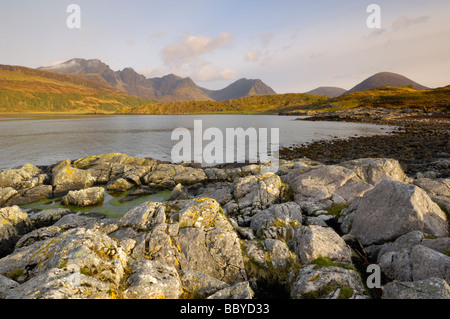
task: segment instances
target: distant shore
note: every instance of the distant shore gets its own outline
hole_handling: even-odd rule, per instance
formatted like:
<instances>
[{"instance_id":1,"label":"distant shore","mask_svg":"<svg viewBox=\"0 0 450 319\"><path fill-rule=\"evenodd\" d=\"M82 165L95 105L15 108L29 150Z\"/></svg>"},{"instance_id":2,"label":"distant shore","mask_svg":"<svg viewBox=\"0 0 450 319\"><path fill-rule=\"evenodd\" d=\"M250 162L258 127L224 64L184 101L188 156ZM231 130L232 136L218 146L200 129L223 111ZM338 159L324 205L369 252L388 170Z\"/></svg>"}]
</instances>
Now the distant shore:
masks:
<instances>
[{"instance_id":1,"label":"distant shore","mask_svg":"<svg viewBox=\"0 0 450 319\"><path fill-rule=\"evenodd\" d=\"M338 139L330 141L321 141L280 149L280 157L287 160L301 157L305 157L328 164L336 164L342 161L368 157L386 157L398 160L407 174L414 177L421 172L427 172L435 177L445 178L450 177L450 114L446 113L430 114L404 109L400 110L378 109L364 109L360 108L335 112L313 113L304 113L298 115L309 115L308 117L300 120L315 121L342 121L396 126L397 130L388 135L380 135L365 137L354 137L347 139Z\"/></svg>"}]
</instances>

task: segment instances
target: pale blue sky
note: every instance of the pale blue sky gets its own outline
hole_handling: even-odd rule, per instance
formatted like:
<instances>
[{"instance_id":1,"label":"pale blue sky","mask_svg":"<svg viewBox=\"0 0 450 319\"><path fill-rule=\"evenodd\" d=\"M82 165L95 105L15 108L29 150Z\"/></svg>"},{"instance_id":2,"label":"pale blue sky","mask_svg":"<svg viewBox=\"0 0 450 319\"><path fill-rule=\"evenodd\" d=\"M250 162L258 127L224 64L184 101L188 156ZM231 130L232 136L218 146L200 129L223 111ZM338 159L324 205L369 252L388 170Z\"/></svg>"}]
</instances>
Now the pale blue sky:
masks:
<instances>
[{"instance_id":1,"label":"pale blue sky","mask_svg":"<svg viewBox=\"0 0 450 319\"><path fill-rule=\"evenodd\" d=\"M388 71L400 73L426 86L436 87L450 84L450 19L450 0L419 1L415 0L324 0L320 1L284 0L273 1L263 0L158 0L69 0L0 0L0 63L36 67L62 62L74 58L97 58L108 64L115 70L131 67L149 77L160 76L171 73L185 77L189 76L200 85L212 89L221 88L240 78L260 78L279 93L308 91L318 86L338 86L348 89L374 73ZM371 2L381 6L382 29L374 30L366 27L367 7ZM68 29L66 8L73 2L81 7L81 29Z\"/></svg>"}]
</instances>

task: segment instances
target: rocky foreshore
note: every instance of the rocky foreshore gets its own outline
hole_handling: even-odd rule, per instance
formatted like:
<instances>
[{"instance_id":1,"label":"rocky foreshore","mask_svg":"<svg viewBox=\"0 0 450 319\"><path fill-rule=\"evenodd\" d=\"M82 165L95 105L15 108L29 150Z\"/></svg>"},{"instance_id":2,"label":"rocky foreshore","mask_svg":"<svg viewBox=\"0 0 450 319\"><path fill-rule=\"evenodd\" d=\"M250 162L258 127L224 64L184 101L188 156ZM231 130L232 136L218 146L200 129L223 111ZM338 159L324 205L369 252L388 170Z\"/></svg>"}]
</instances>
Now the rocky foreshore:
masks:
<instances>
[{"instance_id":1,"label":"rocky foreshore","mask_svg":"<svg viewBox=\"0 0 450 319\"><path fill-rule=\"evenodd\" d=\"M449 225L450 203L450 179L427 175L407 176L397 160L386 158L368 158L344 161L331 165L304 158L282 161L277 173L268 173L264 165L253 165L203 168L197 165L163 163L150 158L137 158L122 154L106 154L74 160L67 160L48 167L39 167L29 164L0 173L0 230L0 298L12 299L113 298L136 299L180 298L211 299L290 298L363 299L376 298L421 299L450 299L450 248ZM131 191L136 196L163 189L173 190L168 199L162 202L146 202L131 209L119 219L99 214L78 212L76 207L101 205L105 189L111 192ZM59 201L68 208L48 209L26 209L20 206L51 198ZM380 269L379 288L369 284L377 281L377 273L372 273L368 269Z\"/></svg>"},{"instance_id":2,"label":"rocky foreshore","mask_svg":"<svg viewBox=\"0 0 450 319\"><path fill-rule=\"evenodd\" d=\"M427 113L423 110L403 108L399 109L375 108L354 108L340 111L326 112L309 111L298 114L309 117L298 120L317 121L335 121L391 125L395 130L388 134L372 136L356 136L345 139L335 139L319 141L302 145L287 147L280 150L280 156L284 159L288 160L302 157L306 157L329 165L361 158L389 158L398 160L407 175L415 178L417 176L437 178L450 178L450 114L441 113L435 114Z\"/></svg>"}]
</instances>

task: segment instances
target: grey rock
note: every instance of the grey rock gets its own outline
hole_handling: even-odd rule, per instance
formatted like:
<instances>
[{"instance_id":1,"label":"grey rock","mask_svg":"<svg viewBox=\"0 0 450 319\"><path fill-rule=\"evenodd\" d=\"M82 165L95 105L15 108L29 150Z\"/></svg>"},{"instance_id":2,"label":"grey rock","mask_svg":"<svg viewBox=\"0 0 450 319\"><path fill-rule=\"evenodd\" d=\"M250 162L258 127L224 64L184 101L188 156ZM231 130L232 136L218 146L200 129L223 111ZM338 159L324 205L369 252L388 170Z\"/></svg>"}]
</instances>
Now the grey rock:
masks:
<instances>
[{"instance_id":1,"label":"grey rock","mask_svg":"<svg viewBox=\"0 0 450 319\"><path fill-rule=\"evenodd\" d=\"M8 254L13 250L16 243L20 238L23 235L32 230L32 224L28 217L28 215L21 210L18 206L13 206L0 209L0 258Z\"/></svg>"},{"instance_id":2,"label":"grey rock","mask_svg":"<svg viewBox=\"0 0 450 319\"><path fill-rule=\"evenodd\" d=\"M0 260L0 273L9 273L18 269L22 270L26 279L28 280L54 268L63 268L69 265L75 265L85 273L107 283L111 288L117 288L123 276L125 268L127 264L127 257L125 253L115 240L95 230L88 230L81 228L77 228L62 232L58 236L35 242L30 245L17 249L11 254Z\"/></svg>"},{"instance_id":3,"label":"grey rock","mask_svg":"<svg viewBox=\"0 0 450 319\"><path fill-rule=\"evenodd\" d=\"M177 185L172 191L167 199L167 201L181 200L188 199L189 197L188 189L181 184L177 184Z\"/></svg>"},{"instance_id":4,"label":"grey rock","mask_svg":"<svg viewBox=\"0 0 450 319\"><path fill-rule=\"evenodd\" d=\"M445 179L436 179L424 178L415 179L413 183L426 191L431 195L442 196L450 197L450 180L449 178Z\"/></svg>"},{"instance_id":5,"label":"grey rock","mask_svg":"<svg viewBox=\"0 0 450 319\"><path fill-rule=\"evenodd\" d=\"M124 297L128 299L177 299L181 296L182 286L181 281L176 268L153 261L147 260L142 261L136 261L131 264L132 272L126 282L128 287L124 292Z\"/></svg>"},{"instance_id":6,"label":"grey rock","mask_svg":"<svg viewBox=\"0 0 450 319\"><path fill-rule=\"evenodd\" d=\"M19 196L21 197L16 198L13 202L14 205L24 205L44 200L49 199L53 197L53 189L51 185L40 185L32 188L19 190Z\"/></svg>"},{"instance_id":7,"label":"grey rock","mask_svg":"<svg viewBox=\"0 0 450 319\"><path fill-rule=\"evenodd\" d=\"M325 203L325 205L318 206L319 209L333 206L333 199L338 194L340 202L351 203L356 197L361 196L367 191L374 187L364 181L353 171L341 166L331 165L311 170L304 173L300 171L293 171L286 176L286 180L293 190L295 201L301 205L305 202L320 203Z\"/></svg>"},{"instance_id":8,"label":"grey rock","mask_svg":"<svg viewBox=\"0 0 450 319\"><path fill-rule=\"evenodd\" d=\"M61 203L66 206L88 207L98 205L103 201L104 197L104 188L100 187L94 187L75 191L69 191L68 194L63 197Z\"/></svg>"},{"instance_id":9,"label":"grey rock","mask_svg":"<svg viewBox=\"0 0 450 319\"><path fill-rule=\"evenodd\" d=\"M365 194L360 201L357 209L353 218L353 225L350 233L359 239L363 245L369 245L377 243L381 243L394 240L400 236L414 230L419 230L430 234L437 237L447 236L447 219L445 213L429 197L426 192L416 186L394 181L384 180L373 189Z\"/></svg>"},{"instance_id":10,"label":"grey rock","mask_svg":"<svg viewBox=\"0 0 450 319\"><path fill-rule=\"evenodd\" d=\"M398 161L393 159L379 158L368 158L364 159L360 159L344 162L338 165L345 167L354 171L361 179L370 184L375 186L384 180L389 180L402 182L409 183L410 179L404 172Z\"/></svg>"},{"instance_id":11,"label":"grey rock","mask_svg":"<svg viewBox=\"0 0 450 319\"><path fill-rule=\"evenodd\" d=\"M66 195L69 191L74 190L79 190L87 188L92 187L97 180L87 171L71 167L72 166L65 166L53 173L52 181L52 185L54 189L54 197L58 197Z\"/></svg>"},{"instance_id":12,"label":"grey rock","mask_svg":"<svg viewBox=\"0 0 450 319\"><path fill-rule=\"evenodd\" d=\"M276 204L258 213L252 217L250 225L252 229L259 238L263 238L281 239L287 241L292 238L295 232L301 225L303 217L301 208L296 202L289 202L288 203Z\"/></svg>"},{"instance_id":13,"label":"grey rock","mask_svg":"<svg viewBox=\"0 0 450 319\"><path fill-rule=\"evenodd\" d=\"M441 278L445 280L450 284L450 257L440 253L434 250L427 247L420 245L416 245L411 251L410 262L412 265L412 275L413 281L421 280L433 277Z\"/></svg>"},{"instance_id":14,"label":"grey rock","mask_svg":"<svg viewBox=\"0 0 450 319\"><path fill-rule=\"evenodd\" d=\"M199 272L191 270L183 270L180 272L183 288L183 290L192 297L199 299L205 298L229 286L228 284L222 281L215 278Z\"/></svg>"},{"instance_id":15,"label":"grey rock","mask_svg":"<svg viewBox=\"0 0 450 319\"><path fill-rule=\"evenodd\" d=\"M19 283L13 280L2 275L0 275L0 300L2 299L6 299L7 297L11 292L11 290L19 286Z\"/></svg>"},{"instance_id":16,"label":"grey rock","mask_svg":"<svg viewBox=\"0 0 450 319\"><path fill-rule=\"evenodd\" d=\"M238 282L245 281L246 277L239 240L235 232L229 231L222 228L212 228L207 230L202 228L190 228L180 229L178 238L174 240L178 248L176 254L178 262L179 261L181 269L185 269L194 270L203 273L230 284L234 284Z\"/></svg>"},{"instance_id":17,"label":"grey rock","mask_svg":"<svg viewBox=\"0 0 450 319\"><path fill-rule=\"evenodd\" d=\"M232 193L232 189L229 183L225 183L217 182L218 183L211 184L201 188L196 195L198 197L206 197L214 199L220 204L223 205L230 201L233 198Z\"/></svg>"},{"instance_id":18,"label":"grey rock","mask_svg":"<svg viewBox=\"0 0 450 319\"><path fill-rule=\"evenodd\" d=\"M73 214L73 212L69 209L61 208L58 208L54 209L47 209L40 211L36 212L32 212L28 214L30 220L35 228L45 227L50 226L57 222L59 220L64 216L69 214Z\"/></svg>"},{"instance_id":19,"label":"grey rock","mask_svg":"<svg viewBox=\"0 0 450 319\"><path fill-rule=\"evenodd\" d=\"M351 250L345 242L333 229L312 225L310 226L304 226L297 230L292 241L293 248L299 257L302 263L306 264L319 257L327 257L334 261L347 264L351 264Z\"/></svg>"},{"instance_id":20,"label":"grey rock","mask_svg":"<svg viewBox=\"0 0 450 319\"><path fill-rule=\"evenodd\" d=\"M26 234L19 239L15 246L15 250L24 247L29 246L35 243L36 242L45 240L49 238L53 238L59 235L62 230L60 227L50 226L49 227L45 227L34 230Z\"/></svg>"},{"instance_id":21,"label":"grey rock","mask_svg":"<svg viewBox=\"0 0 450 319\"><path fill-rule=\"evenodd\" d=\"M167 164L160 164L154 170L143 177L144 182L149 185L152 186L164 188L173 187L180 183L184 185L191 185L196 183L200 183L206 180L207 176L203 170L190 167L185 167L181 165Z\"/></svg>"},{"instance_id":22,"label":"grey rock","mask_svg":"<svg viewBox=\"0 0 450 319\"><path fill-rule=\"evenodd\" d=\"M233 299L238 300L236 299L246 300L253 299L254 295L254 293L250 286L249 282L241 282L229 287L223 289L208 297L208 299Z\"/></svg>"},{"instance_id":23,"label":"grey rock","mask_svg":"<svg viewBox=\"0 0 450 319\"><path fill-rule=\"evenodd\" d=\"M352 297L365 295L365 289L360 277L355 271L337 267L328 267L316 269L312 265L301 269L291 291L291 298L296 299L311 298L314 293L319 294L314 298L335 298L340 295L335 291L340 288L350 288L352 292ZM325 291L329 287L333 287L333 294L328 294L320 295L320 291Z\"/></svg>"},{"instance_id":24,"label":"grey rock","mask_svg":"<svg viewBox=\"0 0 450 319\"><path fill-rule=\"evenodd\" d=\"M35 166L31 164L25 164L23 166L6 171L0 172L0 188L6 188L11 187L17 190L27 188L31 188L43 184L48 177L44 174L42 174L41 170Z\"/></svg>"},{"instance_id":25,"label":"grey rock","mask_svg":"<svg viewBox=\"0 0 450 319\"><path fill-rule=\"evenodd\" d=\"M242 212L246 210L251 211L258 209L265 209L279 201L281 194L282 183L278 175L271 173L255 176L252 175L237 179L233 185L233 194L240 211Z\"/></svg>"},{"instance_id":26,"label":"grey rock","mask_svg":"<svg viewBox=\"0 0 450 319\"><path fill-rule=\"evenodd\" d=\"M11 205L16 199L16 198L20 196L18 192L13 188L12 187L8 187L6 188L0 188L0 207L11 206Z\"/></svg>"},{"instance_id":27,"label":"grey rock","mask_svg":"<svg viewBox=\"0 0 450 319\"><path fill-rule=\"evenodd\" d=\"M119 192L123 192L132 188L134 185L125 179L124 178L120 178L113 181L110 181L107 185L107 189L108 191Z\"/></svg>"},{"instance_id":28,"label":"grey rock","mask_svg":"<svg viewBox=\"0 0 450 319\"><path fill-rule=\"evenodd\" d=\"M107 284L96 278L89 276L80 273L79 268L75 265L70 265L67 267L61 268L54 268L44 272L33 278L21 285L11 290L7 294L6 299L84 299L88 298L103 299L111 299L111 287Z\"/></svg>"},{"instance_id":29,"label":"grey rock","mask_svg":"<svg viewBox=\"0 0 450 319\"><path fill-rule=\"evenodd\" d=\"M154 226L158 224L164 223L166 218L165 211L166 213L166 207L164 204L151 202L146 202L134 208L129 211L120 219L119 224L120 227L130 227L136 230L150 230Z\"/></svg>"},{"instance_id":30,"label":"grey rock","mask_svg":"<svg viewBox=\"0 0 450 319\"><path fill-rule=\"evenodd\" d=\"M433 300L440 299L450 299L450 287L446 281L440 278L430 278L418 281L410 282L391 282L385 285L383 290L382 299L433 299Z\"/></svg>"}]
</instances>

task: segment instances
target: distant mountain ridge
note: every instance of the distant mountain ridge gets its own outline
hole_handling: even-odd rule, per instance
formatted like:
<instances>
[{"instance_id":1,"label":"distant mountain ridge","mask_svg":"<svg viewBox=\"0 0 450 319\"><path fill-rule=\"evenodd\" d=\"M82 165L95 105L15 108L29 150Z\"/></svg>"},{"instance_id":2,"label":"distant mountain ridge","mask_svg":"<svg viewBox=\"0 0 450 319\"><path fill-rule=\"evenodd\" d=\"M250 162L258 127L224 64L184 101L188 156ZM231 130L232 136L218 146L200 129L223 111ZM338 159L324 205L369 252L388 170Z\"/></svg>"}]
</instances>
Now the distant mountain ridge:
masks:
<instances>
[{"instance_id":1,"label":"distant mountain ridge","mask_svg":"<svg viewBox=\"0 0 450 319\"><path fill-rule=\"evenodd\" d=\"M342 88L336 87L319 87L315 89L307 92L304 94L321 95L331 98L337 97L347 92L347 90Z\"/></svg>"},{"instance_id":2,"label":"distant mountain ridge","mask_svg":"<svg viewBox=\"0 0 450 319\"><path fill-rule=\"evenodd\" d=\"M346 92L346 94L374 89L384 87L404 87L411 86L415 89L420 90L425 90L429 88L417 83L410 79L402 75L390 72L380 72L368 78Z\"/></svg>"},{"instance_id":3,"label":"distant mountain ridge","mask_svg":"<svg viewBox=\"0 0 450 319\"><path fill-rule=\"evenodd\" d=\"M151 101L133 96L127 93L88 79L79 76L75 76L17 66L4 65L0 65L0 112L64 112L85 113L110 112L128 112L134 107L151 103Z\"/></svg>"},{"instance_id":4,"label":"distant mountain ridge","mask_svg":"<svg viewBox=\"0 0 450 319\"><path fill-rule=\"evenodd\" d=\"M56 65L38 68L38 70L42 70L71 75L81 76L93 81L124 91L132 95L142 98L155 100L161 102L190 101L194 100L203 101L213 100L217 101L221 101L256 95L265 95L276 94L275 91L260 80L255 80L241 79L221 90L210 90L200 87L190 78L184 78L171 74L162 77L148 78L131 68L126 68L121 71L114 71L106 64L100 60L96 59L87 60L77 58Z\"/></svg>"}]
</instances>

